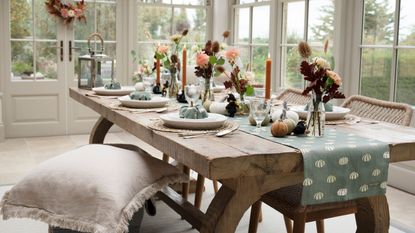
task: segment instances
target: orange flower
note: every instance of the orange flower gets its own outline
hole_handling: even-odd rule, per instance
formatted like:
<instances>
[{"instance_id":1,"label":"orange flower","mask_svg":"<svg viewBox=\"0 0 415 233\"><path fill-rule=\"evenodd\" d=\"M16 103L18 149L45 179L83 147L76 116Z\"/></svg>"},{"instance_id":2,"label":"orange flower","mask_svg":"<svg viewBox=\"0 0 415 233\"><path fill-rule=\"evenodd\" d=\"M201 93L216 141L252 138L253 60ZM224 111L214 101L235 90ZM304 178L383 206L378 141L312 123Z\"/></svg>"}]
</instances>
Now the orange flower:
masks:
<instances>
[{"instance_id":1,"label":"orange flower","mask_svg":"<svg viewBox=\"0 0 415 233\"><path fill-rule=\"evenodd\" d=\"M157 52L160 54L166 54L168 52L169 48L168 46L163 45L159 45L157 48Z\"/></svg>"},{"instance_id":2,"label":"orange flower","mask_svg":"<svg viewBox=\"0 0 415 233\"><path fill-rule=\"evenodd\" d=\"M233 61L238 57L240 56L240 51L236 48L232 48L228 49L225 53L225 57L229 60Z\"/></svg>"},{"instance_id":3,"label":"orange flower","mask_svg":"<svg viewBox=\"0 0 415 233\"><path fill-rule=\"evenodd\" d=\"M204 67L208 66L209 60L209 56L207 54L203 53L198 53L196 59L196 64L200 67Z\"/></svg>"},{"instance_id":4,"label":"orange flower","mask_svg":"<svg viewBox=\"0 0 415 233\"><path fill-rule=\"evenodd\" d=\"M334 81L334 83L338 85L339 87L342 83L342 79L338 74L333 71L329 70L326 70L326 73L328 77Z\"/></svg>"}]
</instances>

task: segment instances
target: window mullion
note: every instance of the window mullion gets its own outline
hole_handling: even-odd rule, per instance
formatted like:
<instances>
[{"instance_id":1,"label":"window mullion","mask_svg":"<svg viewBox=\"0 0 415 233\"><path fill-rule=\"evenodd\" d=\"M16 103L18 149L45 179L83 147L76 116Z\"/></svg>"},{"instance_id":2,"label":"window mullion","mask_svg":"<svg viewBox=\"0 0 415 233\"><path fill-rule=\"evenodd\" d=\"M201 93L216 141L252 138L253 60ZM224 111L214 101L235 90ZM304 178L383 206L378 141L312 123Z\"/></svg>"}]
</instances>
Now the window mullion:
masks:
<instances>
[{"instance_id":1,"label":"window mullion","mask_svg":"<svg viewBox=\"0 0 415 233\"><path fill-rule=\"evenodd\" d=\"M253 6L251 6L250 9L250 13L249 30L249 54L249 69L250 71L252 66L253 60L253 27Z\"/></svg>"},{"instance_id":2,"label":"window mullion","mask_svg":"<svg viewBox=\"0 0 415 233\"><path fill-rule=\"evenodd\" d=\"M304 40L307 41L308 41L308 24L309 18L308 20L309 16L309 0L305 0L305 9L304 26Z\"/></svg>"},{"instance_id":3,"label":"window mullion","mask_svg":"<svg viewBox=\"0 0 415 233\"><path fill-rule=\"evenodd\" d=\"M35 4L33 0L32 3L32 31L33 55L32 61L33 63L34 80L36 81L37 79L36 75L37 71L36 66L36 40L35 27L36 23L35 18Z\"/></svg>"},{"instance_id":4,"label":"window mullion","mask_svg":"<svg viewBox=\"0 0 415 233\"><path fill-rule=\"evenodd\" d=\"M397 71L398 65L397 57L398 55L398 49L397 49L399 37L399 31L400 11L400 0L396 0L395 5L394 29L394 31L393 50L392 55L391 74L390 85L390 93L389 100L394 101L396 100L396 96L397 90L396 91L397 84L396 86L397 82L398 70Z\"/></svg>"}]
</instances>

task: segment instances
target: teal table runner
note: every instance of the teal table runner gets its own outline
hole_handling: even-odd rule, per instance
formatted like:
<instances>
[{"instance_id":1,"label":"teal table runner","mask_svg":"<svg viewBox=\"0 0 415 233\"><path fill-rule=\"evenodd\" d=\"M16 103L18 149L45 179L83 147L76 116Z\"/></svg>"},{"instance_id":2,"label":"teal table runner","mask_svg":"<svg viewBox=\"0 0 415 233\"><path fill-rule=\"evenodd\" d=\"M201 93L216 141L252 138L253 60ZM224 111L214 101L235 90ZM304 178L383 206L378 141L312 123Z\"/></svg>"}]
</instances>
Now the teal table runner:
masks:
<instances>
[{"instance_id":1,"label":"teal table runner","mask_svg":"<svg viewBox=\"0 0 415 233\"><path fill-rule=\"evenodd\" d=\"M258 136L262 138L295 148L302 152L304 164L304 176L302 198L302 205L318 204L350 200L358 198L385 194L387 183L389 159L389 145L385 143L372 139L365 138L333 128L327 128L324 137L290 136L279 138L273 137L270 132L270 126L264 127L265 131L261 132ZM247 118L240 117L231 119L240 124L240 130L252 134L252 130L256 127L250 125Z\"/></svg>"}]
</instances>

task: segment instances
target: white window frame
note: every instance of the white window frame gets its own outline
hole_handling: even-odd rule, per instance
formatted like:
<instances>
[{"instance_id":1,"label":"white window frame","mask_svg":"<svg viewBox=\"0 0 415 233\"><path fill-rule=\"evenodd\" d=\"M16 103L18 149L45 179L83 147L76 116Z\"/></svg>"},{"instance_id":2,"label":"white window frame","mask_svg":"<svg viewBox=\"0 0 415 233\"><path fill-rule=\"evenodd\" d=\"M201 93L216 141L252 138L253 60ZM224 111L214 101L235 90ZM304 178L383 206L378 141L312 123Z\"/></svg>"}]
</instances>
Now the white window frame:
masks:
<instances>
[{"instance_id":1,"label":"white window frame","mask_svg":"<svg viewBox=\"0 0 415 233\"><path fill-rule=\"evenodd\" d=\"M240 0L233 0L231 7L231 27L233 32L232 35L232 41L234 46L248 47L249 53L249 63L250 65L249 70L253 69L252 68L254 47L268 47L270 52L270 57L272 52L271 48L272 48L271 44L273 43L272 30L272 24L271 24L273 16L273 9L272 11L274 1L265 1L259 2L249 3L239 4ZM258 7L261 6L270 6L270 13L269 43L253 43L253 11L254 7ZM242 8L248 8L250 13L249 24L249 39L248 43L242 42L238 42L238 36L239 32L238 21L236 11ZM265 67L265 60L264 65Z\"/></svg>"},{"instance_id":2,"label":"white window frame","mask_svg":"<svg viewBox=\"0 0 415 233\"><path fill-rule=\"evenodd\" d=\"M137 7L141 5L147 6L149 5L154 6L167 7L171 7L173 12L175 8L206 9L206 36L205 40L212 38L213 28L213 6L212 0L205 0L205 5L190 5L176 4L154 3L144 3L137 0L129 0L128 5L129 18L128 29L127 27L129 37L128 39L127 46L124 46L123 50L124 54L124 59L126 59L128 66L128 73L126 77L131 77L136 67L134 63L133 59L130 54L130 51L137 50L137 44L146 44L153 45L154 43L169 44L172 42L168 40L161 40L155 39L151 41L139 41L137 37L137 19L138 13ZM171 35L175 33L173 27L174 23L173 21L170 33ZM191 42L186 42L186 44L190 46L197 43ZM128 83L132 83L131 78L128 78Z\"/></svg>"},{"instance_id":3,"label":"white window frame","mask_svg":"<svg viewBox=\"0 0 415 233\"><path fill-rule=\"evenodd\" d=\"M399 34L400 8L401 0L395 0L394 25L394 30L393 41L392 45L365 45L362 43L363 39L364 10L364 0L354 0L354 6L348 6L354 13L354 20L353 24L357 26L353 28L352 32L354 35L352 48L353 52L350 63L352 67L359 67L351 71L352 75L352 81L353 85L351 86L350 93L355 94L360 94L362 85L361 83L362 79L361 75L362 61L362 53L363 49L368 48L379 48L392 49L392 55L391 68L389 101L396 101L397 86L398 76L398 51L404 49L415 49L415 46L403 46L398 44Z\"/></svg>"}]
</instances>

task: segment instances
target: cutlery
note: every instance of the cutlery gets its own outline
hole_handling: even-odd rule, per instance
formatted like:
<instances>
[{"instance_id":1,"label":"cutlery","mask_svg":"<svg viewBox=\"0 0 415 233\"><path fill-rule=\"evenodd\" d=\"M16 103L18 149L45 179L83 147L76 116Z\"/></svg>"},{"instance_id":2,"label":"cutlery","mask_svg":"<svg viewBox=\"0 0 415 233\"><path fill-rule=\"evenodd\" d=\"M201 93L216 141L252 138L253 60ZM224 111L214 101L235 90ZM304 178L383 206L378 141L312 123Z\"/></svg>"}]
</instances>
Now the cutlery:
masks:
<instances>
[{"instance_id":1,"label":"cutlery","mask_svg":"<svg viewBox=\"0 0 415 233\"><path fill-rule=\"evenodd\" d=\"M217 137L222 137L233 132L239 128L237 127L235 128L222 130L218 132L201 132L183 133L179 133L178 135L184 139L188 139L195 138L201 136L210 135L214 134Z\"/></svg>"},{"instance_id":2,"label":"cutlery","mask_svg":"<svg viewBox=\"0 0 415 233\"><path fill-rule=\"evenodd\" d=\"M239 128L237 127L234 128L222 130L216 133L215 136L220 137L222 137L228 134L233 132Z\"/></svg>"},{"instance_id":3,"label":"cutlery","mask_svg":"<svg viewBox=\"0 0 415 233\"><path fill-rule=\"evenodd\" d=\"M117 96L102 96L90 93L86 93L85 96L94 97L106 99L115 99L119 97Z\"/></svg>"}]
</instances>

